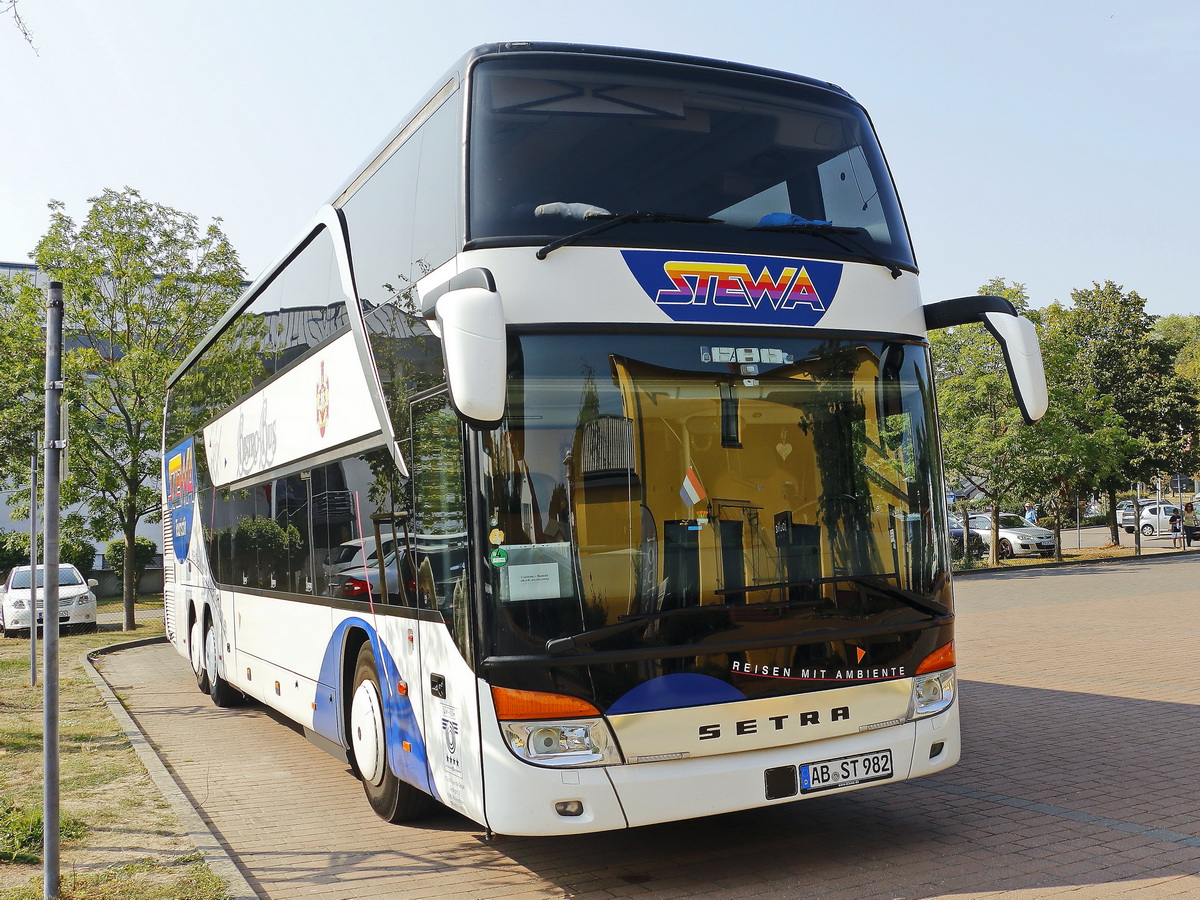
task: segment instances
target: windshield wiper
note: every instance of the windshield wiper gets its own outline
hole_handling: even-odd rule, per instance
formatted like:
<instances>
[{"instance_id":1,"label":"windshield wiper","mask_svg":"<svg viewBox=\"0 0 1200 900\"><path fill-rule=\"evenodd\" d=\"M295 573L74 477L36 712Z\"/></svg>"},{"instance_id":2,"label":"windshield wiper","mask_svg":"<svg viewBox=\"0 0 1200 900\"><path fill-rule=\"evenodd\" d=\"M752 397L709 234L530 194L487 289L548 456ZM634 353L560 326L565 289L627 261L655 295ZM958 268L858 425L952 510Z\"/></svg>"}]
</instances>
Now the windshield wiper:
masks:
<instances>
[{"instance_id":1,"label":"windshield wiper","mask_svg":"<svg viewBox=\"0 0 1200 900\"><path fill-rule=\"evenodd\" d=\"M878 592L888 597L899 601L917 610L936 617L950 616L950 610L944 604L918 593L893 586L879 578L871 576L843 576L839 580L861 585Z\"/></svg>"},{"instance_id":2,"label":"windshield wiper","mask_svg":"<svg viewBox=\"0 0 1200 900\"><path fill-rule=\"evenodd\" d=\"M717 605L681 607L652 613L621 615L618 622L570 636L546 641L547 654L559 656L633 629L649 622L689 613L722 612L767 609L781 609L812 605L813 600L807 598L799 600L787 600L764 603L728 603ZM939 602L915 592L895 587L874 576L834 576L826 578L817 578L725 589L718 591L720 595L745 594L761 590L814 586L840 582L847 582L860 585L936 618L951 616L949 608Z\"/></svg>"},{"instance_id":3,"label":"windshield wiper","mask_svg":"<svg viewBox=\"0 0 1200 900\"><path fill-rule=\"evenodd\" d=\"M729 588L716 591L717 595L744 594L758 591L846 582L864 586L916 609L934 616L945 616L950 614L950 610L943 604L917 593L892 586L883 580L873 576L834 576L826 578L817 578L795 582L788 582L754 585L738 588ZM787 605L789 601L778 603L753 604L737 608L766 608L783 605Z\"/></svg>"},{"instance_id":4,"label":"windshield wiper","mask_svg":"<svg viewBox=\"0 0 1200 900\"><path fill-rule=\"evenodd\" d=\"M670 213L660 213L641 211L636 211L618 215L608 216L588 216L603 219L599 223L569 235L557 239L540 248L535 255L540 260L545 259L548 254L558 248L574 243L579 240L630 222L672 222L698 224L720 223L724 220L707 217L690 216Z\"/></svg>"},{"instance_id":5,"label":"windshield wiper","mask_svg":"<svg viewBox=\"0 0 1200 900\"><path fill-rule=\"evenodd\" d=\"M618 616L619 621L613 624L582 632L575 635L546 641L546 651L552 655L561 655L572 650L588 646L595 642L633 629L648 622L683 614L696 613L716 612L748 609L745 603L679 607L653 613L627 614ZM786 600L784 603L766 604L754 604L753 608L786 605ZM805 584L810 583L806 581L797 584Z\"/></svg>"},{"instance_id":6,"label":"windshield wiper","mask_svg":"<svg viewBox=\"0 0 1200 900\"><path fill-rule=\"evenodd\" d=\"M759 225L748 228L749 231L791 232L812 235L823 238L845 252L852 253L857 251L872 261L888 269L894 279L898 279L902 273L901 269L895 264L853 237L860 234L865 230L860 228L836 226L831 223L818 221L803 222L805 223ZM852 246L848 247L839 242L839 238Z\"/></svg>"}]
</instances>

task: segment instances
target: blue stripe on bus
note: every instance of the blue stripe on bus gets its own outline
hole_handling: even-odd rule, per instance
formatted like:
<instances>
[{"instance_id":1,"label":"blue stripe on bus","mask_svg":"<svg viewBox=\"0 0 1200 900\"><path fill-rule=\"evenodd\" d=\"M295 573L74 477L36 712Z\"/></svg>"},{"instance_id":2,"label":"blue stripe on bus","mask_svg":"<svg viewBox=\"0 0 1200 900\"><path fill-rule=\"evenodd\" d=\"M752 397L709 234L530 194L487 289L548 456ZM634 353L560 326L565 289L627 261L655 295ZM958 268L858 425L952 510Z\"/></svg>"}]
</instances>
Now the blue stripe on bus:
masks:
<instances>
[{"instance_id":1,"label":"blue stripe on bus","mask_svg":"<svg viewBox=\"0 0 1200 900\"><path fill-rule=\"evenodd\" d=\"M375 656L385 720L385 731L390 768L399 778L437 797L437 791L430 782L426 746L410 697L399 693L396 686L402 681L410 681L401 675L394 659L374 628L364 620L352 617L339 623L330 639L322 662L313 718L313 728L315 732L343 746L348 746L348 737L342 733L339 696L342 673L342 656L346 632L351 628L359 628L367 633ZM403 742L409 742L410 750L404 751Z\"/></svg>"},{"instance_id":2,"label":"blue stripe on bus","mask_svg":"<svg viewBox=\"0 0 1200 900\"><path fill-rule=\"evenodd\" d=\"M632 689L616 700L607 710L607 714L620 714L697 706L748 699L744 693L728 683L707 675L695 673L676 673L655 678Z\"/></svg>"}]
</instances>

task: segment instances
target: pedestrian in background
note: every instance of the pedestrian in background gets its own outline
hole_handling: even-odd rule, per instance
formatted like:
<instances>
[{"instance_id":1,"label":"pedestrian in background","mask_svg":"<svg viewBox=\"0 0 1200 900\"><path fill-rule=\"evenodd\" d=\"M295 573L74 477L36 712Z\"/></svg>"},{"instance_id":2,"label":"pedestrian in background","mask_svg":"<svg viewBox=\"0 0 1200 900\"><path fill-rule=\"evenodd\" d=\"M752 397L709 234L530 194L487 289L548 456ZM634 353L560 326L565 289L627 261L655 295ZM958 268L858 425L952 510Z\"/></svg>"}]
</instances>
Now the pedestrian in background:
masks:
<instances>
[{"instance_id":1,"label":"pedestrian in background","mask_svg":"<svg viewBox=\"0 0 1200 900\"><path fill-rule=\"evenodd\" d=\"M1194 504L1190 502L1185 504L1182 524L1185 547L1190 548L1197 535L1200 530L1200 520L1195 511Z\"/></svg>"},{"instance_id":2,"label":"pedestrian in background","mask_svg":"<svg viewBox=\"0 0 1200 900\"><path fill-rule=\"evenodd\" d=\"M1169 523L1172 539L1172 548L1174 549L1183 547L1182 519L1183 519L1182 513L1177 507L1173 508L1169 519Z\"/></svg>"},{"instance_id":3,"label":"pedestrian in background","mask_svg":"<svg viewBox=\"0 0 1200 900\"><path fill-rule=\"evenodd\" d=\"M1036 525L1037 517L1036 510L1032 503L1026 502L1025 507L1024 520L1030 525Z\"/></svg>"}]
</instances>

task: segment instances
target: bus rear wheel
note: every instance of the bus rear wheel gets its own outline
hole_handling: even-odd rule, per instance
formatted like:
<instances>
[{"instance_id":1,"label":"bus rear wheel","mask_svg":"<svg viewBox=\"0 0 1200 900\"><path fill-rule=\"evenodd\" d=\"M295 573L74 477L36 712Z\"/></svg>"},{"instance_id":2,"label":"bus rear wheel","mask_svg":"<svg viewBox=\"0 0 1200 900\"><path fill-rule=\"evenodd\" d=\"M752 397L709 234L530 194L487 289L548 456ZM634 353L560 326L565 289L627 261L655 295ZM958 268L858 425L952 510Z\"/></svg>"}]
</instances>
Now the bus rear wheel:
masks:
<instances>
[{"instance_id":1,"label":"bus rear wheel","mask_svg":"<svg viewBox=\"0 0 1200 900\"><path fill-rule=\"evenodd\" d=\"M234 705L240 695L219 673L216 629L210 621L204 629L204 655L208 684L208 693L215 706L223 708Z\"/></svg>"},{"instance_id":2,"label":"bus rear wheel","mask_svg":"<svg viewBox=\"0 0 1200 900\"><path fill-rule=\"evenodd\" d=\"M389 822L396 823L416 818L428 812L433 806L430 796L395 776L388 764L386 730L376 662L369 642L360 648L355 666L350 714L350 748L369 803L377 815Z\"/></svg>"}]
</instances>

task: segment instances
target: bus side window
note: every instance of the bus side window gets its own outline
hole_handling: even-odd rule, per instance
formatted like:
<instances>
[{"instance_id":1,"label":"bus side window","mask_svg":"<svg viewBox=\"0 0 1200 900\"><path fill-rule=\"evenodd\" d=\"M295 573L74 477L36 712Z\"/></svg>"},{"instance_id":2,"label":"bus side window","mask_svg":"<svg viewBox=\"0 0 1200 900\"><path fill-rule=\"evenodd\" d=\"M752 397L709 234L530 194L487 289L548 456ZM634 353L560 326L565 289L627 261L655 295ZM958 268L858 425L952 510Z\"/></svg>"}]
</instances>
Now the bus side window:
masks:
<instances>
[{"instance_id":1,"label":"bus side window","mask_svg":"<svg viewBox=\"0 0 1200 900\"><path fill-rule=\"evenodd\" d=\"M449 624L460 617L456 598L464 595L459 586L466 574L466 521L462 427L445 391L413 402L410 406L411 450L410 466L414 492L414 508L409 539L413 547L417 601L421 607L441 611ZM455 628L456 642L463 648L463 641Z\"/></svg>"}]
</instances>

